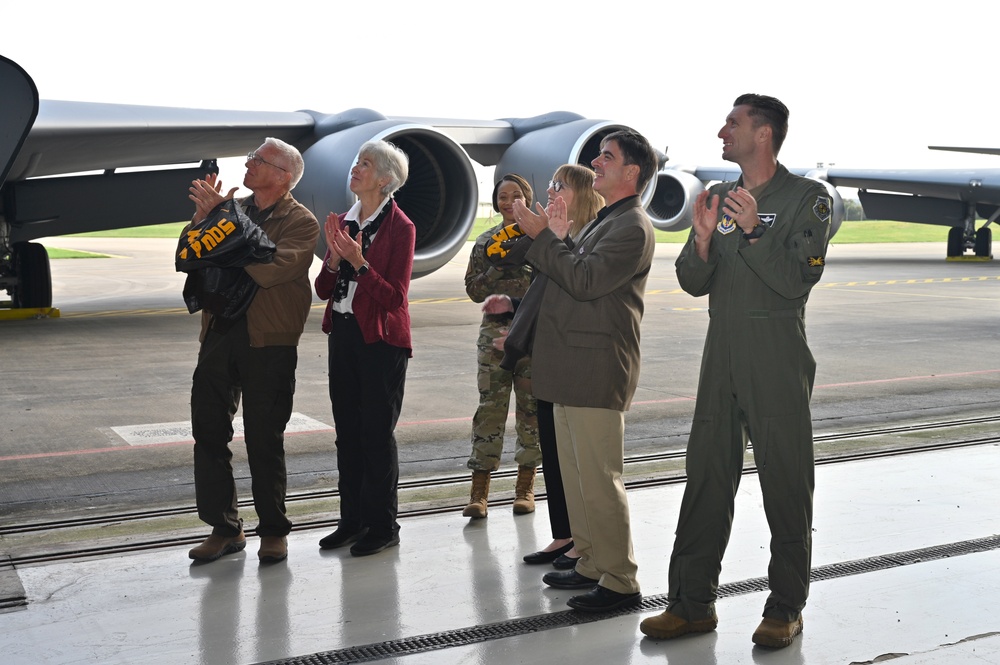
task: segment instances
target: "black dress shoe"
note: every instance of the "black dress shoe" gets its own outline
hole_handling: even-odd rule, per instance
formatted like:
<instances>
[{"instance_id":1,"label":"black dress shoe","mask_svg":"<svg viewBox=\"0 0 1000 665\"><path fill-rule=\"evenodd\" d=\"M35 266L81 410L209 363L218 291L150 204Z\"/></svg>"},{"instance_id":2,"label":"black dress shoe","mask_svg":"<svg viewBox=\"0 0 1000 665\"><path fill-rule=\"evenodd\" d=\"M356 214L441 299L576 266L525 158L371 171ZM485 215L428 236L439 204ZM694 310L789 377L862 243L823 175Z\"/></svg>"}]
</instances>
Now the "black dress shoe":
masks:
<instances>
[{"instance_id":1,"label":"black dress shoe","mask_svg":"<svg viewBox=\"0 0 1000 665\"><path fill-rule=\"evenodd\" d=\"M593 613L607 612L626 607L637 605L642 601L641 592L629 593L621 593L613 591L598 585L588 593L570 598L567 602L568 606L579 611Z\"/></svg>"},{"instance_id":2,"label":"black dress shoe","mask_svg":"<svg viewBox=\"0 0 1000 665\"><path fill-rule=\"evenodd\" d=\"M320 548L326 550L339 548L355 542L365 535L367 531L367 528L353 529L339 526L334 532L320 540L319 543Z\"/></svg>"},{"instance_id":3,"label":"black dress shoe","mask_svg":"<svg viewBox=\"0 0 1000 665\"><path fill-rule=\"evenodd\" d=\"M558 570L567 570L575 568L576 563L579 561L580 557L569 557L565 555L561 555L552 561L552 566Z\"/></svg>"},{"instance_id":4,"label":"black dress shoe","mask_svg":"<svg viewBox=\"0 0 1000 665\"><path fill-rule=\"evenodd\" d=\"M559 589L584 589L594 587L598 585L598 580L592 579L584 576L573 570L547 573L542 578L544 583L551 587Z\"/></svg>"},{"instance_id":5,"label":"black dress shoe","mask_svg":"<svg viewBox=\"0 0 1000 665\"><path fill-rule=\"evenodd\" d=\"M566 558L562 556L573 547L573 541L552 551L538 551L524 556L523 561L528 564L540 564L551 563L560 558Z\"/></svg>"},{"instance_id":6,"label":"black dress shoe","mask_svg":"<svg viewBox=\"0 0 1000 665\"><path fill-rule=\"evenodd\" d=\"M375 554L400 543L400 540L397 533L388 536L373 534L369 532L352 546L350 551L353 556L365 556Z\"/></svg>"}]
</instances>

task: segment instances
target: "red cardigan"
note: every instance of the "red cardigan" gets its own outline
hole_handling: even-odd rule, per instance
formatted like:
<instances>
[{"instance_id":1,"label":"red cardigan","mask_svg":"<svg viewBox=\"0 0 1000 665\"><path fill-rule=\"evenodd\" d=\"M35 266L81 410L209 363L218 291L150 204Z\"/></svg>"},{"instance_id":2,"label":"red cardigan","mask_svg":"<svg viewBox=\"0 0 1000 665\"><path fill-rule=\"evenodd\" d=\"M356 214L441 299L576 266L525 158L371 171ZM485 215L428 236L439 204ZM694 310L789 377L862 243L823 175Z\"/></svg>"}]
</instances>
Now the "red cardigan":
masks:
<instances>
[{"instance_id":1,"label":"red cardigan","mask_svg":"<svg viewBox=\"0 0 1000 665\"><path fill-rule=\"evenodd\" d=\"M352 304L352 309L361 329L364 340L368 344L383 341L393 346L407 349L412 358L412 348L408 302L408 289L411 276L415 244L415 226L392 198L389 203L391 210L380 226L365 257L370 267L365 275L356 278L357 287ZM327 250L323 266L314 283L317 296L328 301L322 324L323 331L329 334L332 328L332 297L338 274L329 270L326 265L331 254ZM345 213L339 215L340 223L344 224Z\"/></svg>"}]
</instances>

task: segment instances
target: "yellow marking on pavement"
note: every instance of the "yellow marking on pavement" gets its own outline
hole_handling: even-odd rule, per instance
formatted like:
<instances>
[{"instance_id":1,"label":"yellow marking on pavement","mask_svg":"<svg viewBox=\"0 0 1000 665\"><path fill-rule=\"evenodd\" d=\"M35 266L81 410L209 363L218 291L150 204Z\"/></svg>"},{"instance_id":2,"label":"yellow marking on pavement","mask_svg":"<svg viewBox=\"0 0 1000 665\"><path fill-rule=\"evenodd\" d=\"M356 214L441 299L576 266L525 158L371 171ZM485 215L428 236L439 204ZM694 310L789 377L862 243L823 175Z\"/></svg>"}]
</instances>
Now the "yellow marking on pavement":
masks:
<instances>
[{"instance_id":1,"label":"yellow marking on pavement","mask_svg":"<svg viewBox=\"0 0 1000 665\"><path fill-rule=\"evenodd\" d=\"M120 316L144 316L168 314L188 314L187 308L164 308L162 309L117 310L89 312L75 312L63 314L61 318L98 318Z\"/></svg>"},{"instance_id":2,"label":"yellow marking on pavement","mask_svg":"<svg viewBox=\"0 0 1000 665\"><path fill-rule=\"evenodd\" d=\"M869 286L892 285L921 284L946 283L981 282L996 281L1000 281L1000 276L981 276L979 277L971 277L953 278L949 277L943 278L910 279L902 280L866 281L838 282L820 282L815 288L830 288L850 286Z\"/></svg>"},{"instance_id":3,"label":"yellow marking on pavement","mask_svg":"<svg viewBox=\"0 0 1000 665\"><path fill-rule=\"evenodd\" d=\"M60 318L61 314L59 308L14 308L10 309L0 309L0 320L19 320L49 318Z\"/></svg>"},{"instance_id":4,"label":"yellow marking on pavement","mask_svg":"<svg viewBox=\"0 0 1000 665\"><path fill-rule=\"evenodd\" d=\"M647 290L645 295L672 295L683 294L687 293L682 289L678 288L669 290L665 289L661 289Z\"/></svg>"},{"instance_id":5,"label":"yellow marking on pavement","mask_svg":"<svg viewBox=\"0 0 1000 665\"><path fill-rule=\"evenodd\" d=\"M987 282L1000 281L1000 276L981 276L977 277L909 279L899 280L835 282L820 282L815 288L831 289L838 288L885 286L898 286L919 284ZM52 317L61 316L65 318L91 317L134 316L148 316L162 314L188 314L186 308L174 308L135 310L115 310L95 312L80 312L59 314L58 308L52 308ZM467 296L455 297L427 298L410 299L409 305L425 305L472 302ZM683 289L682 288L646 290L646 296L665 295L687 295ZM998 298L979 298L950 295L917 294L925 297L956 298L993 301ZM690 308L671 308L675 311L707 311L703 306ZM857 288L861 292L899 295L892 292L873 291L866 288ZM326 302L311 303L311 309L322 309L326 307ZM30 314L26 316L5 317L0 313L0 321L4 318L31 318ZM27 310L36 312L40 310Z\"/></svg>"}]
</instances>

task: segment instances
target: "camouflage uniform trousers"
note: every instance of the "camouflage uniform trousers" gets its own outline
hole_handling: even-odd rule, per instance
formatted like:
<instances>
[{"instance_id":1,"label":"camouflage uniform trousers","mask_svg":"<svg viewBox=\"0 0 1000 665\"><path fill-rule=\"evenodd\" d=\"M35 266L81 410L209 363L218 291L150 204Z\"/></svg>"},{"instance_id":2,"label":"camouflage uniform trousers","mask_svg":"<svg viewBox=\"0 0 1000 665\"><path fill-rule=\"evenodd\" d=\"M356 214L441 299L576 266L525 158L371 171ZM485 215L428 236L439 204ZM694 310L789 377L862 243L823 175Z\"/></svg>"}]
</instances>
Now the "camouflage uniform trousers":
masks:
<instances>
[{"instance_id":1,"label":"camouflage uniform trousers","mask_svg":"<svg viewBox=\"0 0 1000 665\"><path fill-rule=\"evenodd\" d=\"M541 464L541 452L538 439L537 404L531 392L530 358L523 358L515 367L513 373L499 368L504 354L493 346L494 340L506 332L507 324L484 320L477 344L479 365L478 376L480 404L473 418L472 435L472 454L466 466L475 471L494 471L498 469L503 448L505 428L509 410L510 395L512 388L515 396L515 426L517 434L515 460L518 465L536 468Z\"/></svg>"}]
</instances>

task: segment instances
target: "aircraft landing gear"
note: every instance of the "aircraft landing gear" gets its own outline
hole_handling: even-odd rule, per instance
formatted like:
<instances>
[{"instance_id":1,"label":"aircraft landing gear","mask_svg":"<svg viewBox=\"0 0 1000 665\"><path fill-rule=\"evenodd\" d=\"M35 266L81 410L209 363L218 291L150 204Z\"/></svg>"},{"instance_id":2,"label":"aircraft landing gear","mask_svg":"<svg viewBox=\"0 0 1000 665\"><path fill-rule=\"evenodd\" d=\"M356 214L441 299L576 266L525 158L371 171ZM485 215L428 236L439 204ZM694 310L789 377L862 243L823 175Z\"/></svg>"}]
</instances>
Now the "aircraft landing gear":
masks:
<instances>
[{"instance_id":1,"label":"aircraft landing gear","mask_svg":"<svg viewBox=\"0 0 1000 665\"><path fill-rule=\"evenodd\" d=\"M992 233L989 227L984 226L977 230L975 234L974 250L977 257L992 258Z\"/></svg>"},{"instance_id":2,"label":"aircraft landing gear","mask_svg":"<svg viewBox=\"0 0 1000 665\"><path fill-rule=\"evenodd\" d=\"M12 246L13 262L12 260L13 272L16 282L10 289L13 308L50 308L52 303L52 290L51 275L48 255L43 245L31 242L19 242Z\"/></svg>"},{"instance_id":3,"label":"aircraft landing gear","mask_svg":"<svg viewBox=\"0 0 1000 665\"><path fill-rule=\"evenodd\" d=\"M964 229L961 227L951 227L948 234L947 249L947 258L960 257L963 255L965 242L964 237Z\"/></svg>"},{"instance_id":4,"label":"aircraft landing gear","mask_svg":"<svg viewBox=\"0 0 1000 665\"><path fill-rule=\"evenodd\" d=\"M973 249L976 259L992 260L992 229L987 225L974 231L965 229L961 227L953 227L949 230L947 246L947 257L951 259L955 258L962 259L966 249Z\"/></svg>"}]
</instances>

